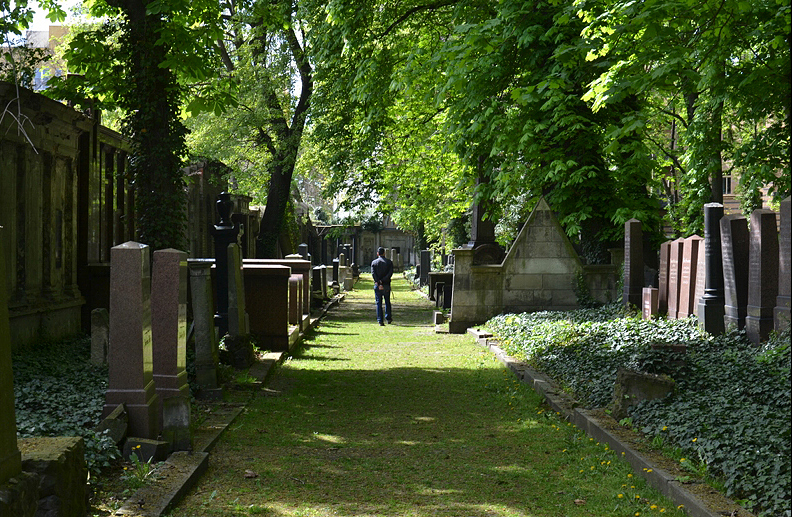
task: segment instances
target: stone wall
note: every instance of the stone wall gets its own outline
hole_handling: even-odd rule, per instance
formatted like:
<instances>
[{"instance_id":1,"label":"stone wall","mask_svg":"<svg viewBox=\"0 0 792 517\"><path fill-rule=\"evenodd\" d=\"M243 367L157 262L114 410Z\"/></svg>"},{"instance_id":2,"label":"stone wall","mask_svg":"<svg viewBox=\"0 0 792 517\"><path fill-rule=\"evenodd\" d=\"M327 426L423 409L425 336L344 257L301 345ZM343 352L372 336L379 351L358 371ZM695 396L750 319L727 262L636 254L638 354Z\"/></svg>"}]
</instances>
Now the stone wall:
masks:
<instances>
[{"instance_id":1,"label":"stone wall","mask_svg":"<svg viewBox=\"0 0 792 517\"><path fill-rule=\"evenodd\" d=\"M466 248L453 250L455 264L450 327L451 332L464 332L467 327L483 323L495 315L506 312L531 312L543 310L566 310L579 308L575 292L575 276L579 271L583 274L591 295L603 302L616 299L616 266L584 266L562 228L546 202L542 198L518 235L502 264L475 265L475 249Z\"/></svg>"}]
</instances>

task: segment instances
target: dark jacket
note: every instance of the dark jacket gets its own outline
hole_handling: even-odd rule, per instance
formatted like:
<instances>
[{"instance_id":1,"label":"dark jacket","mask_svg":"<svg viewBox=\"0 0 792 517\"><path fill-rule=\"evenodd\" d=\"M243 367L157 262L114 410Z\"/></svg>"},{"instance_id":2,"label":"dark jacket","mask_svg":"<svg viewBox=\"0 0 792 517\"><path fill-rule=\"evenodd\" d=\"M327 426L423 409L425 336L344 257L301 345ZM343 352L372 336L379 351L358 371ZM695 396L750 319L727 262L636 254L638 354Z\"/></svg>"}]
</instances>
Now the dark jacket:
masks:
<instances>
[{"instance_id":1,"label":"dark jacket","mask_svg":"<svg viewBox=\"0 0 792 517\"><path fill-rule=\"evenodd\" d=\"M383 256L378 256L371 264L372 277L373 277L375 284L381 284L385 286L390 286L392 274L393 274L393 265L392 261Z\"/></svg>"}]
</instances>

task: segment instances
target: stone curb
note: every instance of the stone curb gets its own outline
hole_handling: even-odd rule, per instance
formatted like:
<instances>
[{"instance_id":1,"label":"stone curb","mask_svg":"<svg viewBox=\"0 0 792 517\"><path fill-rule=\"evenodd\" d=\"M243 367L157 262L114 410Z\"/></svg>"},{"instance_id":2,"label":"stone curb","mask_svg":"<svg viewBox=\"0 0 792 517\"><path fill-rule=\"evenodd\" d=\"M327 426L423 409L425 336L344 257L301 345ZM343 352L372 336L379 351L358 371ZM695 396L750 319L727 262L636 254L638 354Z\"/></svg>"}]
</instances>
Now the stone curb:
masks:
<instances>
[{"instance_id":1,"label":"stone curb","mask_svg":"<svg viewBox=\"0 0 792 517\"><path fill-rule=\"evenodd\" d=\"M131 497L112 515L132 517L159 517L177 504L207 470L210 452L219 440L223 433L245 409L240 406L220 405L202 425L204 432L196 432L194 439L194 452L181 451L172 453L156 473L160 477L156 482L140 489ZM253 386L263 387L272 375L277 364L283 363L289 352L269 352L249 369L249 374L257 379ZM323 306L317 317L311 318L308 328L298 337L298 344L309 330L314 328L330 309L339 305L345 298L345 293L339 293Z\"/></svg>"},{"instance_id":2,"label":"stone curb","mask_svg":"<svg viewBox=\"0 0 792 517\"><path fill-rule=\"evenodd\" d=\"M475 337L477 343L491 351L503 365L513 372L521 381L527 384L544 397L551 408L597 441L606 444L617 453L624 453L622 457L651 485L678 505L684 505L684 511L693 517L722 517L733 513L723 510L715 511L709 508L707 504L688 490L670 474L654 464L644 456L624 443L602 426L596 417L587 410L577 407L578 403L557 389L553 380L540 372L530 369L526 364L507 355L498 345L498 341L490 333L470 327L467 332ZM752 515L729 499L730 509L739 509L739 515Z\"/></svg>"}]
</instances>

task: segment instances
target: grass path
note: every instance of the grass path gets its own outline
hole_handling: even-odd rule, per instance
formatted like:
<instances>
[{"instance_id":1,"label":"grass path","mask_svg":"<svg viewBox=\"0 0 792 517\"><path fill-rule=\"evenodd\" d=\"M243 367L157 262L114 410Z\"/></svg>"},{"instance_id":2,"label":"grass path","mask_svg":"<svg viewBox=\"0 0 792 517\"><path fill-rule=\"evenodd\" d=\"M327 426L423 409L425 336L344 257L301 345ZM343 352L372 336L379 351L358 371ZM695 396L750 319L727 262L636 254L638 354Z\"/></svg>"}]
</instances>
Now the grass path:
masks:
<instances>
[{"instance_id":1,"label":"grass path","mask_svg":"<svg viewBox=\"0 0 792 517\"><path fill-rule=\"evenodd\" d=\"M372 281L366 277L306 340L304 348L277 371L268 388L249 401L246 411L225 434L211 455L209 472L172 513L172 517L208 516L467 516L594 516L683 515L651 490L605 447L595 443L542 407L541 398L518 382L486 351L475 345L468 335L435 335L431 321L432 306L400 280L394 284L394 323L381 328L376 322Z\"/></svg>"}]
</instances>

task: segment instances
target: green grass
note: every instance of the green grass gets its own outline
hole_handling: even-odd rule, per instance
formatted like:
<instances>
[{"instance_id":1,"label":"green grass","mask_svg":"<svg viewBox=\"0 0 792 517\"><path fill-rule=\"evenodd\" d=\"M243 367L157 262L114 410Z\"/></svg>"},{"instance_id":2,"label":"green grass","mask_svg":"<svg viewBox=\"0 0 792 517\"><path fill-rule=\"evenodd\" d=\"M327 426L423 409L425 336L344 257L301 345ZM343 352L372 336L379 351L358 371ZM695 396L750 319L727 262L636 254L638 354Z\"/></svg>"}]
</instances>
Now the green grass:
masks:
<instances>
[{"instance_id":1,"label":"green grass","mask_svg":"<svg viewBox=\"0 0 792 517\"><path fill-rule=\"evenodd\" d=\"M608 448L589 439L543 406L541 397L514 378L490 353L475 345L469 335L435 334L430 323L432 306L399 280L394 287L394 324L380 327L376 322L371 281L364 278L306 341L304 349L280 368L266 390L251 400L244 415L231 426L211 455L208 473L172 513L173 517L206 516L319 516L342 515L375 516L618 516L683 514L653 490Z\"/></svg>"}]
</instances>

